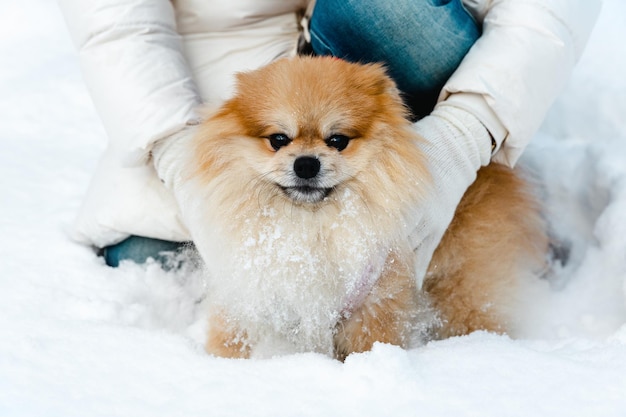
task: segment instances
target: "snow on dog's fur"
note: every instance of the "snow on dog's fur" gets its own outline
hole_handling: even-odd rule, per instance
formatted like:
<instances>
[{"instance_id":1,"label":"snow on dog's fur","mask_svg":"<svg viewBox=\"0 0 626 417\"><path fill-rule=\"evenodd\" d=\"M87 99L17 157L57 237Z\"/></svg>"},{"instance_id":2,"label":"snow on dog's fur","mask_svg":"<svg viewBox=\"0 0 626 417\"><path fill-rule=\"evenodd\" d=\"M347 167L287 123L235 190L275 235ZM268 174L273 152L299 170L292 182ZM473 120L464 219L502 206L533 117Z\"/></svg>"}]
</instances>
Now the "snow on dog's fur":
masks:
<instances>
[{"instance_id":1,"label":"snow on dog's fur","mask_svg":"<svg viewBox=\"0 0 626 417\"><path fill-rule=\"evenodd\" d=\"M397 88L380 65L360 65L329 58L297 58L280 60L258 70L238 75L237 94L206 120L190 151L186 185L195 198L185 203L189 224L199 225L191 233L206 264L209 286L209 331L206 348L209 353L229 357L249 357L261 349L287 347L288 351L316 351L343 358L351 352L368 350L377 341L407 346L426 336L445 336L480 329L506 331L508 319L506 312L520 275L541 265L546 242L537 206L523 180L507 168L495 165L482 170L475 185L468 191L453 222L435 256L422 290L415 284L413 250L407 240L420 215L415 210L431 181L421 154Z\"/></svg>"}]
</instances>

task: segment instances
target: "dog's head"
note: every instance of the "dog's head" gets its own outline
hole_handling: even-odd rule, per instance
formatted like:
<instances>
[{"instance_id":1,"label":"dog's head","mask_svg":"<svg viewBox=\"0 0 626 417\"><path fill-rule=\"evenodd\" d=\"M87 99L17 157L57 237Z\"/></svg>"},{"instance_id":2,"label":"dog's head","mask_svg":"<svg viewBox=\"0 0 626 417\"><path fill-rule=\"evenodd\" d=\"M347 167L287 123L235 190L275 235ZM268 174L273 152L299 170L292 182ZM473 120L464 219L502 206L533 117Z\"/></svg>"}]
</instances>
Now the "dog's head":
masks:
<instances>
[{"instance_id":1,"label":"dog's head","mask_svg":"<svg viewBox=\"0 0 626 417\"><path fill-rule=\"evenodd\" d=\"M237 94L206 122L199 150L202 160L201 169L209 171L228 170L233 174L260 181L265 190L270 189L299 205L315 205L321 203L331 194L355 181L363 182L363 177L393 142L399 140L397 132L408 124L406 111L394 82L387 76L383 66L376 64L366 65L354 64L332 58L301 58L279 60L258 70L237 75Z\"/></svg>"}]
</instances>

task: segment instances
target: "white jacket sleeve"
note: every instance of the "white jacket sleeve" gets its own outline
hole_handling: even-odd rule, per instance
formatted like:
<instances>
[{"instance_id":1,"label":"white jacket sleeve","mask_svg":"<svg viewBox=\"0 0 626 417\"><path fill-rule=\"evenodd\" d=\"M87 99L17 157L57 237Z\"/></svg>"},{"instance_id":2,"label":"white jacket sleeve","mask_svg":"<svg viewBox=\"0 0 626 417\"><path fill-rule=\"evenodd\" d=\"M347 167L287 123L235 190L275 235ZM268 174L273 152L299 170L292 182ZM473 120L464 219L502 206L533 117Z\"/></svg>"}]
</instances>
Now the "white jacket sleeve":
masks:
<instances>
[{"instance_id":1,"label":"white jacket sleeve","mask_svg":"<svg viewBox=\"0 0 626 417\"><path fill-rule=\"evenodd\" d=\"M169 0L58 0L79 54L84 80L110 139L110 146L114 147L132 163L142 161L152 143L180 129L189 122L198 119L195 110L201 101L182 50L181 40L177 32L173 6Z\"/></svg>"},{"instance_id":2,"label":"white jacket sleeve","mask_svg":"<svg viewBox=\"0 0 626 417\"><path fill-rule=\"evenodd\" d=\"M443 88L440 99L471 112L480 119L494 137L498 148L493 160L512 166L541 124L550 106L564 87L576 62L581 55L600 10L601 0L464 0L465 6L479 21L483 21L483 34L470 50L458 68Z\"/></svg>"}]
</instances>

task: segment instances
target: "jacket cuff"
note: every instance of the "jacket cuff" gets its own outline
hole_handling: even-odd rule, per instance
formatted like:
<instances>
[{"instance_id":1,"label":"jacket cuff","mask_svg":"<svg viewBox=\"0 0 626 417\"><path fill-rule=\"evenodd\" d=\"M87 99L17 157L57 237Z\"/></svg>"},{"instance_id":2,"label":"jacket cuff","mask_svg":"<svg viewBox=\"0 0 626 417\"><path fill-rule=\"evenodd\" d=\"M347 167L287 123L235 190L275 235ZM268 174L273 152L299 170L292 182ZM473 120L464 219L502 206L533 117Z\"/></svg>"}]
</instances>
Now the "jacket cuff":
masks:
<instances>
[{"instance_id":1,"label":"jacket cuff","mask_svg":"<svg viewBox=\"0 0 626 417\"><path fill-rule=\"evenodd\" d=\"M479 94L469 93L457 93L449 96L445 101L446 104L462 109L474 115L485 127L491 136L493 145L492 150L492 156L497 153L505 141L508 134L507 130L487 103L483 96Z\"/></svg>"}]
</instances>

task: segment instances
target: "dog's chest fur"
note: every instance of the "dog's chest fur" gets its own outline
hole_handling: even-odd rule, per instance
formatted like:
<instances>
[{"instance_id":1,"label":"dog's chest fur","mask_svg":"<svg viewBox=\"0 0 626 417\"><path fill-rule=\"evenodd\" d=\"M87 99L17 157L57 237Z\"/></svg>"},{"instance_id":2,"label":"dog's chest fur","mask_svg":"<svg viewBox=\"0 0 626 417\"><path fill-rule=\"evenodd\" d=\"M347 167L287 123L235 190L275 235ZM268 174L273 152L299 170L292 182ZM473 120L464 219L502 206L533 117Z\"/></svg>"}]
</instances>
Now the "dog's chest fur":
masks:
<instances>
[{"instance_id":1,"label":"dog's chest fur","mask_svg":"<svg viewBox=\"0 0 626 417\"><path fill-rule=\"evenodd\" d=\"M390 250L396 242L389 238L389 230L381 233L380 216L372 213L362 198L347 189L330 196L328 201L316 210L291 205L282 200L263 208L253 205L225 221L223 215L220 221L206 228L213 237L213 249L204 252L211 257L206 259L209 272L209 296L212 303L237 318L237 325L246 329L248 337L257 338L281 336L300 350L324 351L331 348L333 331L337 321L364 299L380 275Z\"/></svg>"}]
</instances>

